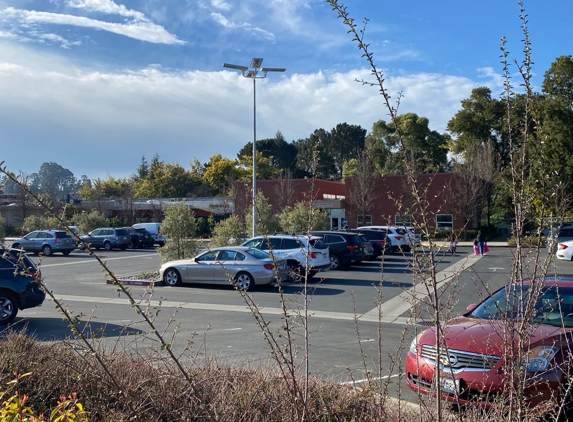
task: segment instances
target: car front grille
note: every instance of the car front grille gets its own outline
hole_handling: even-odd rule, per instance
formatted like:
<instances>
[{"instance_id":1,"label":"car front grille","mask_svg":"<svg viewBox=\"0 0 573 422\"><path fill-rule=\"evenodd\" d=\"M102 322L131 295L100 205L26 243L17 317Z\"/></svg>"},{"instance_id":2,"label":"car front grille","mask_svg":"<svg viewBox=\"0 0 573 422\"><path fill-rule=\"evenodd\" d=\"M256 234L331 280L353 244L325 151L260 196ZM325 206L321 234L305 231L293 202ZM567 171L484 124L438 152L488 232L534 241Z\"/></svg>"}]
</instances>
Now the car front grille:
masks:
<instances>
[{"instance_id":1,"label":"car front grille","mask_svg":"<svg viewBox=\"0 0 573 422\"><path fill-rule=\"evenodd\" d=\"M487 355L464 351L440 348L440 351L438 359L441 368L445 368L456 371L466 370L481 371L488 371L494 368L499 361L500 357L491 355ZM436 346L423 345L421 355L424 360L435 365L436 363Z\"/></svg>"}]
</instances>

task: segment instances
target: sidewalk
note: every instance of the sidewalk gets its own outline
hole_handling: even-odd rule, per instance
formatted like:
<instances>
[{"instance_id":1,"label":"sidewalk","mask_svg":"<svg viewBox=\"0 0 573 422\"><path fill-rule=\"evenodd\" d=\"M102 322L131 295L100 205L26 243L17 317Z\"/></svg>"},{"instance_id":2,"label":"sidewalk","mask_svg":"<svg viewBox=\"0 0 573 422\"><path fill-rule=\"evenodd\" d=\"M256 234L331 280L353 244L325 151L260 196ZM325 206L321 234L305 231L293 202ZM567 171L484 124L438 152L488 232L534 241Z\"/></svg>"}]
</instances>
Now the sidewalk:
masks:
<instances>
[{"instance_id":1,"label":"sidewalk","mask_svg":"<svg viewBox=\"0 0 573 422\"><path fill-rule=\"evenodd\" d=\"M503 238L496 238L486 243L490 247L508 247L507 239ZM434 240L434 247L445 248L449 248L450 241ZM457 247L473 247L473 239L468 241L458 241ZM422 241L422 246L429 247L429 241Z\"/></svg>"}]
</instances>

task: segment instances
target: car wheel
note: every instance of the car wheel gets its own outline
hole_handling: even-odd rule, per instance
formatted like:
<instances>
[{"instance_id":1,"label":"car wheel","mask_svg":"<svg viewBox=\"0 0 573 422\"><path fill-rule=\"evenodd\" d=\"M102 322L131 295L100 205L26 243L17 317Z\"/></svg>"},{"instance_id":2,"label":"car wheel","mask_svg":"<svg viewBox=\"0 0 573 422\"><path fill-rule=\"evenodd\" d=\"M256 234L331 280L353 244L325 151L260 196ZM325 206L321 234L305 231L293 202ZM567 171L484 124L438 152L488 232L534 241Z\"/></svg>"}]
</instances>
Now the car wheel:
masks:
<instances>
[{"instance_id":1,"label":"car wheel","mask_svg":"<svg viewBox=\"0 0 573 422\"><path fill-rule=\"evenodd\" d=\"M235 276L235 282L236 286L238 289L246 291L252 289L255 285L253 277L249 274L245 272L241 272Z\"/></svg>"},{"instance_id":2,"label":"car wheel","mask_svg":"<svg viewBox=\"0 0 573 422\"><path fill-rule=\"evenodd\" d=\"M44 245L42 248L42 252L45 256L49 256L52 255L52 248L48 245Z\"/></svg>"},{"instance_id":3,"label":"car wheel","mask_svg":"<svg viewBox=\"0 0 573 422\"><path fill-rule=\"evenodd\" d=\"M71 252L72 251L64 251L61 253L65 256L69 255Z\"/></svg>"},{"instance_id":4,"label":"car wheel","mask_svg":"<svg viewBox=\"0 0 573 422\"><path fill-rule=\"evenodd\" d=\"M110 251L112 250L112 246L110 242L105 242L104 244L104 248L106 251Z\"/></svg>"},{"instance_id":5,"label":"car wheel","mask_svg":"<svg viewBox=\"0 0 573 422\"><path fill-rule=\"evenodd\" d=\"M301 278L301 267L299 263L297 262L292 262L292 261L287 263L288 275L288 277L287 281L292 282L299 281Z\"/></svg>"},{"instance_id":6,"label":"car wheel","mask_svg":"<svg viewBox=\"0 0 573 422\"><path fill-rule=\"evenodd\" d=\"M12 246L12 248L17 249L22 249L21 245L17 243L14 243Z\"/></svg>"},{"instance_id":7,"label":"car wheel","mask_svg":"<svg viewBox=\"0 0 573 422\"><path fill-rule=\"evenodd\" d=\"M333 270L340 270L342 267L342 263L340 257L336 255L330 255L330 269Z\"/></svg>"},{"instance_id":8,"label":"car wheel","mask_svg":"<svg viewBox=\"0 0 573 422\"><path fill-rule=\"evenodd\" d=\"M179 272L175 269L169 269L165 271L163 278L164 283L168 286L178 286L182 284L182 280Z\"/></svg>"},{"instance_id":9,"label":"car wheel","mask_svg":"<svg viewBox=\"0 0 573 422\"><path fill-rule=\"evenodd\" d=\"M129 249L134 249L135 247L134 243L132 242L128 244L127 247Z\"/></svg>"},{"instance_id":10,"label":"car wheel","mask_svg":"<svg viewBox=\"0 0 573 422\"><path fill-rule=\"evenodd\" d=\"M14 320L18 312L18 307L17 302L15 298L12 294L4 292L0 292L0 324L4 325L9 323Z\"/></svg>"}]
</instances>

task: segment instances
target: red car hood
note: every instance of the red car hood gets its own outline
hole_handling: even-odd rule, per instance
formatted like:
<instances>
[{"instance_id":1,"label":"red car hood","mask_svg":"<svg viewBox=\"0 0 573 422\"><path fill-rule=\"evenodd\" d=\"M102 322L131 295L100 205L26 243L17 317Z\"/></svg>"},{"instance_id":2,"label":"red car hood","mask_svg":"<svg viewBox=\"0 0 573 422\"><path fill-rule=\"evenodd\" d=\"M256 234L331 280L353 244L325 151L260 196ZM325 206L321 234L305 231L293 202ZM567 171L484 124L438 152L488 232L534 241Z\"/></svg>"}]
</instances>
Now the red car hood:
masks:
<instances>
[{"instance_id":1,"label":"red car hood","mask_svg":"<svg viewBox=\"0 0 573 422\"><path fill-rule=\"evenodd\" d=\"M447 322L444 326L444 333L446 337L446 344L449 349L453 349L497 356L502 356L506 347L510 344L510 326L507 322L464 317L458 317ZM561 335L572 332L573 329L543 325L530 326L529 339L529 344L533 345L542 344L553 344L559 341ZM431 328L422 335L419 341L419 345L436 345L435 328ZM518 333L512 343L516 346L520 336L526 333ZM517 322L514 329L518 328Z\"/></svg>"}]
</instances>

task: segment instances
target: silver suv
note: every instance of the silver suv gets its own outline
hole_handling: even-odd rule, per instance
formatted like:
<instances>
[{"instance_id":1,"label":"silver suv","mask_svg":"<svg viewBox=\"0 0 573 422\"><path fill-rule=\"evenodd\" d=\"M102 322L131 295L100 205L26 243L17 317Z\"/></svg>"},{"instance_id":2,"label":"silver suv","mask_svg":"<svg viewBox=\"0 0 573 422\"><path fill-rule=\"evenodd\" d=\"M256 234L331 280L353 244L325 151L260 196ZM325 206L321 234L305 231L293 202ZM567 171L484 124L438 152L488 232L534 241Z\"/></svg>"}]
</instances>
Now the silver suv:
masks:
<instances>
[{"instance_id":1,"label":"silver suv","mask_svg":"<svg viewBox=\"0 0 573 422\"><path fill-rule=\"evenodd\" d=\"M98 228L86 235L81 235L80 237L82 241L90 245L90 247L97 249L103 248L107 251L110 251L115 248L123 250L127 249L130 244L132 243L131 236L125 228ZM85 244L81 244L79 249L85 249Z\"/></svg>"},{"instance_id":2,"label":"silver suv","mask_svg":"<svg viewBox=\"0 0 573 422\"><path fill-rule=\"evenodd\" d=\"M72 251L76 249L76 245L70 233L65 230L37 230L27 234L23 237L13 241L12 248L17 249L22 249L27 252L31 252L36 254L41 253L46 256L49 256L56 252L60 252L65 255L69 255Z\"/></svg>"},{"instance_id":3,"label":"silver suv","mask_svg":"<svg viewBox=\"0 0 573 422\"><path fill-rule=\"evenodd\" d=\"M321 237L317 236L298 235L290 234L274 234L267 236L259 236L246 241L240 246L247 246L269 252L278 257L286 259L289 270L289 281L296 281L306 274L307 265L309 278L313 277L319 272L328 271L331 266L328 247L323 244Z\"/></svg>"}]
</instances>

